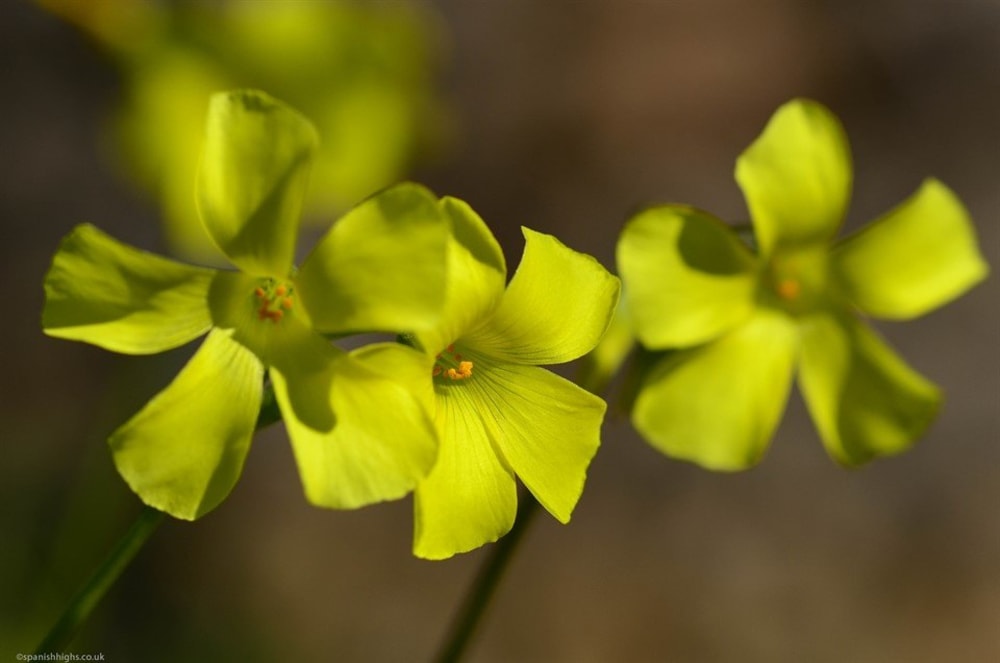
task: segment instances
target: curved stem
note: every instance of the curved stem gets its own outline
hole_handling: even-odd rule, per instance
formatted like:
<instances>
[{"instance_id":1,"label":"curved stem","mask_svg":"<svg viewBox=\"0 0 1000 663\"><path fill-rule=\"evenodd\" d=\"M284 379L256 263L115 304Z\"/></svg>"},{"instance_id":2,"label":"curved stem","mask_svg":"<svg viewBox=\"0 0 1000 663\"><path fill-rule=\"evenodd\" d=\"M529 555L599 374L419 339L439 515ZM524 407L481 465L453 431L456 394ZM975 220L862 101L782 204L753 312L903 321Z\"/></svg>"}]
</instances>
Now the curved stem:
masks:
<instances>
[{"instance_id":1,"label":"curved stem","mask_svg":"<svg viewBox=\"0 0 1000 663\"><path fill-rule=\"evenodd\" d=\"M84 586L74 596L59 619L36 649L37 654L63 651L68 645L86 619L152 534L163 521L166 514L151 507L145 505L137 519Z\"/></svg>"},{"instance_id":2,"label":"curved stem","mask_svg":"<svg viewBox=\"0 0 1000 663\"><path fill-rule=\"evenodd\" d=\"M458 612L458 617L453 624L436 659L437 663L455 663L460 660L477 628L485 611L489 604L509 563L533 516L538 510L538 502L529 494L525 494L521 500L515 522L510 532L498 541L481 567Z\"/></svg>"},{"instance_id":3,"label":"curved stem","mask_svg":"<svg viewBox=\"0 0 1000 663\"><path fill-rule=\"evenodd\" d=\"M109 589L164 519L166 514L152 507L144 506L137 519L83 587L73 597L59 619L36 649L37 654L61 652L68 646L77 632ZM266 383L255 427L256 432L280 420L281 416L271 385Z\"/></svg>"}]
</instances>

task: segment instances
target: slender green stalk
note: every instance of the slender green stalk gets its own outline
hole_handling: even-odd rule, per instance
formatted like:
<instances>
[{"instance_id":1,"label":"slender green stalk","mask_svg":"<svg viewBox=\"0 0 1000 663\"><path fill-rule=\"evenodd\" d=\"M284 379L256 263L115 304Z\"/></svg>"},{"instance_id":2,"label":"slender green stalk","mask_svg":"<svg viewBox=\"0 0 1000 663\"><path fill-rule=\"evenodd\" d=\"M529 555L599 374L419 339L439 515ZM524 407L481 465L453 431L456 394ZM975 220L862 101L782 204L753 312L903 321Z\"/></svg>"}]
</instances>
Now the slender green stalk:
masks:
<instances>
[{"instance_id":1,"label":"slender green stalk","mask_svg":"<svg viewBox=\"0 0 1000 663\"><path fill-rule=\"evenodd\" d=\"M68 646L77 632L109 589L164 519L166 514L146 505L134 523L87 582L71 600L59 619L36 649L37 654L61 652ZM258 431L278 421L281 417L271 385L265 384L261 407L255 427Z\"/></svg>"},{"instance_id":2,"label":"slender green stalk","mask_svg":"<svg viewBox=\"0 0 1000 663\"><path fill-rule=\"evenodd\" d=\"M152 534L163 521L166 514L151 507L145 506L134 523L87 582L71 600L60 618L37 648L36 654L62 652L66 648L93 610Z\"/></svg>"},{"instance_id":3,"label":"slender green stalk","mask_svg":"<svg viewBox=\"0 0 1000 663\"><path fill-rule=\"evenodd\" d=\"M466 596L441 650L435 660L439 663L455 663L459 661L476 631L508 565L533 516L538 510L538 502L529 494L524 494L521 500L515 522L509 533L499 540L492 549L476 577Z\"/></svg>"},{"instance_id":4,"label":"slender green stalk","mask_svg":"<svg viewBox=\"0 0 1000 663\"><path fill-rule=\"evenodd\" d=\"M519 501L518 512L512 530L495 544L469 589L436 658L436 663L459 663L477 629L492 598L539 505L530 493L523 491ZM576 382L591 393L598 394L606 390L613 377L623 365L633 346L631 335L623 321L619 319L620 330L615 331L609 330L601 344L583 359ZM623 333L628 341L623 341Z\"/></svg>"}]
</instances>

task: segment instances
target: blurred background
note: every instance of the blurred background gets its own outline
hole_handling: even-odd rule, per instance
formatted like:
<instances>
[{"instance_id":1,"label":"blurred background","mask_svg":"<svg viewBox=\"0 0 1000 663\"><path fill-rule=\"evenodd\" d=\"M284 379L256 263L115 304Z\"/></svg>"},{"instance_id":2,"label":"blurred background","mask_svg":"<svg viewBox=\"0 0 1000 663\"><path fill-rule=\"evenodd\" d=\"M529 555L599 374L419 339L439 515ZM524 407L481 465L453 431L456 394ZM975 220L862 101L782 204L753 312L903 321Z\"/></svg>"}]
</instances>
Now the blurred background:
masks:
<instances>
[{"instance_id":1,"label":"blurred background","mask_svg":"<svg viewBox=\"0 0 1000 663\"><path fill-rule=\"evenodd\" d=\"M732 175L734 162L778 105L797 95L819 99L840 116L852 141L856 183L847 228L858 227L900 201L930 174L951 185L972 212L988 262L1000 270L1000 4L993 0L713 0L535 1L134 3L44 0L0 5L0 82L7 95L0 124L0 265L5 283L2 463L0 471L0 639L6 659L33 648L73 593L137 515L140 505L113 469L105 437L170 380L194 345L158 357L128 358L41 335L42 278L61 237L83 220L146 249L211 263L188 213L191 160L209 91L236 86L259 86L305 111L324 136L324 161L314 174L310 217L328 224L345 206L397 178L414 179L470 202L494 228L513 266L521 253L520 224L557 235L612 269L615 238L629 212L652 202L688 202L737 222L747 215ZM995 275L963 298L916 322L879 327L899 352L946 391L946 406L930 433L908 454L848 473L827 459L796 392L766 460L751 472L719 476L663 457L640 441L615 405L583 497L568 527L542 514L533 524L470 653L469 661L709 661L1000 661L1000 287ZM411 557L412 504L407 500L352 512L321 511L305 503L285 433L278 426L257 437L240 483L223 506L196 523L166 522L107 596L70 651L104 653L107 661L419 661L431 658L485 551L438 563Z\"/></svg>"}]
</instances>

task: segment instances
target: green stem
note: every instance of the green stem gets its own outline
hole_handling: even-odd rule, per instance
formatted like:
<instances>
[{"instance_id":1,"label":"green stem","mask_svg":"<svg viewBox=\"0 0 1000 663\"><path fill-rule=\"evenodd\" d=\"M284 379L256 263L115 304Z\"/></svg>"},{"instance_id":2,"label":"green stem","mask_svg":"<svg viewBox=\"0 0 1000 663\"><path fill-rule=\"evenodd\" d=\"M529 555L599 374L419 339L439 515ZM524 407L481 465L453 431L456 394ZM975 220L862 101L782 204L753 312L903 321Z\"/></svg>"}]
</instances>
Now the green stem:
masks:
<instances>
[{"instance_id":1,"label":"green stem","mask_svg":"<svg viewBox=\"0 0 1000 663\"><path fill-rule=\"evenodd\" d=\"M499 585L500 581L534 516L539 511L539 504L530 493L524 491L519 501L518 511L512 530L495 544L469 589L436 659L436 663L459 663ZM631 335L623 325L628 341L622 343L622 334L609 330L601 344L585 357L577 377L577 383L592 393L599 394L606 390L612 378L624 363L632 348Z\"/></svg>"},{"instance_id":2,"label":"green stem","mask_svg":"<svg viewBox=\"0 0 1000 663\"><path fill-rule=\"evenodd\" d=\"M137 519L88 581L71 600L63 613L36 650L37 654L63 652L97 605L152 534L163 521L166 514L152 507L144 506ZM268 382L264 389L261 405L254 431L260 430L280 420L281 416L272 387Z\"/></svg>"},{"instance_id":3,"label":"green stem","mask_svg":"<svg viewBox=\"0 0 1000 663\"><path fill-rule=\"evenodd\" d=\"M491 600L516 549L534 515L538 510L538 502L529 494L525 494L521 500L515 522L509 533L499 540L491 550L468 592L446 639L445 644L436 658L437 663L457 663L461 658L479 625L482 617Z\"/></svg>"},{"instance_id":4,"label":"green stem","mask_svg":"<svg viewBox=\"0 0 1000 663\"><path fill-rule=\"evenodd\" d=\"M145 506L131 527L88 581L72 599L62 615L36 650L36 654L55 652L63 652L96 606L152 534L163 521L166 514L151 507Z\"/></svg>"}]
</instances>

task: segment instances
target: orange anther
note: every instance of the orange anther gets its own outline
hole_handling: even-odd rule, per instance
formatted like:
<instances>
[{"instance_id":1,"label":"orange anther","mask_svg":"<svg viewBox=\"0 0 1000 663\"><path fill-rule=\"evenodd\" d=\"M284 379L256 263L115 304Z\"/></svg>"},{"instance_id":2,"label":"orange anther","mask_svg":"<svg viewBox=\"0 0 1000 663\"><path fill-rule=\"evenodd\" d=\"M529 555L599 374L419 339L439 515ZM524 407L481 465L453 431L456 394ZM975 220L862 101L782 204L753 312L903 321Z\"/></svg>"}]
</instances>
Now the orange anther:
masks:
<instances>
[{"instance_id":1,"label":"orange anther","mask_svg":"<svg viewBox=\"0 0 1000 663\"><path fill-rule=\"evenodd\" d=\"M293 300L291 297L287 297L282 299L280 305L282 309L286 310L290 310L293 306Z\"/></svg>"},{"instance_id":2,"label":"orange anther","mask_svg":"<svg viewBox=\"0 0 1000 663\"><path fill-rule=\"evenodd\" d=\"M284 313L280 310L268 310L266 302L258 311L258 316L260 320L269 320L276 323L282 319Z\"/></svg>"},{"instance_id":3,"label":"orange anther","mask_svg":"<svg viewBox=\"0 0 1000 663\"><path fill-rule=\"evenodd\" d=\"M275 295L278 297L283 297L288 292L287 287L283 284L279 284L275 289Z\"/></svg>"},{"instance_id":4,"label":"orange anther","mask_svg":"<svg viewBox=\"0 0 1000 663\"><path fill-rule=\"evenodd\" d=\"M454 368L449 368L447 371L447 375L450 379L454 380L458 380L459 376L457 372Z\"/></svg>"},{"instance_id":5,"label":"orange anther","mask_svg":"<svg viewBox=\"0 0 1000 663\"><path fill-rule=\"evenodd\" d=\"M257 287L254 291L255 295L262 300L265 296L265 292L262 287Z\"/></svg>"}]
</instances>

